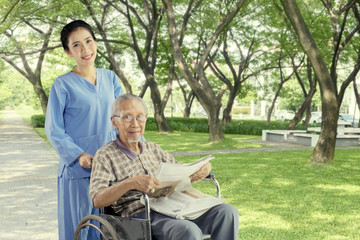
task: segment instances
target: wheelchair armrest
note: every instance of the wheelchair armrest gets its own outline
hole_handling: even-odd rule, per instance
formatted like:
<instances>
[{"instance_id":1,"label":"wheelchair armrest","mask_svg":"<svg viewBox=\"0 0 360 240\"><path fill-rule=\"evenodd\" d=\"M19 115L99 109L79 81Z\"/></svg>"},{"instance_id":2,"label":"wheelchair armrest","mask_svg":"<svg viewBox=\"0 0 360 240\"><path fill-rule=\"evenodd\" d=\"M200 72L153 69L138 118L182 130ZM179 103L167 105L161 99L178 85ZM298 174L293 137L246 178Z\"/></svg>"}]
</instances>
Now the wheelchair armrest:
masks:
<instances>
[{"instance_id":1,"label":"wheelchair armrest","mask_svg":"<svg viewBox=\"0 0 360 240\"><path fill-rule=\"evenodd\" d=\"M210 172L208 176L207 175L206 179L215 179L215 174L211 172Z\"/></svg>"},{"instance_id":2,"label":"wheelchair armrest","mask_svg":"<svg viewBox=\"0 0 360 240\"><path fill-rule=\"evenodd\" d=\"M217 193L217 198L221 198L221 191L220 186L218 182L215 178L215 174L210 172L208 176L202 180L205 181L210 181L214 183L216 187Z\"/></svg>"}]
</instances>

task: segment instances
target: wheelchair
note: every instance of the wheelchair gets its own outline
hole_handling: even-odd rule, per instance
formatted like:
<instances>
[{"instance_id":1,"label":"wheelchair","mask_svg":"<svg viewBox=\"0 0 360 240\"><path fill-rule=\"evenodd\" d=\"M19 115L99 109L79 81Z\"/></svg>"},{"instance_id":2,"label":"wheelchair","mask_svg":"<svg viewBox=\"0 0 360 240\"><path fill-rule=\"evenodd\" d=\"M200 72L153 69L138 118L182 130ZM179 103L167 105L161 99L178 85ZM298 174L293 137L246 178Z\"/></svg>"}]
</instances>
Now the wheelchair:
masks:
<instances>
[{"instance_id":1,"label":"wheelchair","mask_svg":"<svg viewBox=\"0 0 360 240\"><path fill-rule=\"evenodd\" d=\"M100 208L100 215L89 215L82 219L78 225L73 236L73 240L78 240L82 229L87 228L93 228L100 233L101 240L152 240L151 230L150 215L150 207L149 198L147 194L143 194L145 203L145 218L131 218L121 217L115 214L115 213L111 207ZM220 186L213 173L211 173L202 181L209 181L214 183L216 187L216 192L217 198L221 198ZM208 234L203 234L203 240L211 239L211 236ZM94 221L99 224L95 224L89 221Z\"/></svg>"}]
</instances>

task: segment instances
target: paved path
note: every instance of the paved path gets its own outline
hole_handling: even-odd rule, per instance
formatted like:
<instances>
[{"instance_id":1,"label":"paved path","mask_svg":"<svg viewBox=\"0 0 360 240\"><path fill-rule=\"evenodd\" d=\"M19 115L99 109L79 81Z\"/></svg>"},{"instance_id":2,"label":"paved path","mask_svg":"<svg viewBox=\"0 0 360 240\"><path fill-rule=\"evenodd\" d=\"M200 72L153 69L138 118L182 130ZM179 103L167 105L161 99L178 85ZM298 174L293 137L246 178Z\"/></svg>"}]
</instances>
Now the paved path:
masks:
<instances>
[{"instance_id":1,"label":"paved path","mask_svg":"<svg viewBox=\"0 0 360 240\"><path fill-rule=\"evenodd\" d=\"M57 195L56 190L57 186L57 171L58 157L55 151L51 148L33 130L29 124L22 120L16 112L12 111L3 111L0 126L0 230L0 240L30 240L41 239L52 240L58 239L57 228Z\"/></svg>"}]
</instances>

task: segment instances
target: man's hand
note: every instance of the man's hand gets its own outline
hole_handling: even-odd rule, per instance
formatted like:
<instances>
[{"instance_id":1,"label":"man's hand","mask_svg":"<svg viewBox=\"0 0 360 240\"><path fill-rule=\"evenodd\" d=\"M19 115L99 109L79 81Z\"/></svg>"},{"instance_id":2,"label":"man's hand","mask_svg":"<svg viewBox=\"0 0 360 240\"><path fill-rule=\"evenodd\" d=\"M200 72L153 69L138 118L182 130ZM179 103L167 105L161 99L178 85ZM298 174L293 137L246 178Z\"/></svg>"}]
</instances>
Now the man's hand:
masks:
<instances>
[{"instance_id":1,"label":"man's hand","mask_svg":"<svg viewBox=\"0 0 360 240\"><path fill-rule=\"evenodd\" d=\"M154 177L149 175L143 175L135 177L136 179L135 185L136 183L135 189L147 194L149 193L153 193L155 189L160 183L160 181Z\"/></svg>"},{"instance_id":2,"label":"man's hand","mask_svg":"<svg viewBox=\"0 0 360 240\"><path fill-rule=\"evenodd\" d=\"M85 152L83 152L78 158L78 160L81 166L85 168L91 168L92 166L92 159L95 157Z\"/></svg>"},{"instance_id":3,"label":"man's hand","mask_svg":"<svg viewBox=\"0 0 360 240\"><path fill-rule=\"evenodd\" d=\"M202 166L199 170L192 175L190 177L192 183L194 183L203 179L208 176L210 172L212 167L210 163L211 162L208 162Z\"/></svg>"}]
</instances>

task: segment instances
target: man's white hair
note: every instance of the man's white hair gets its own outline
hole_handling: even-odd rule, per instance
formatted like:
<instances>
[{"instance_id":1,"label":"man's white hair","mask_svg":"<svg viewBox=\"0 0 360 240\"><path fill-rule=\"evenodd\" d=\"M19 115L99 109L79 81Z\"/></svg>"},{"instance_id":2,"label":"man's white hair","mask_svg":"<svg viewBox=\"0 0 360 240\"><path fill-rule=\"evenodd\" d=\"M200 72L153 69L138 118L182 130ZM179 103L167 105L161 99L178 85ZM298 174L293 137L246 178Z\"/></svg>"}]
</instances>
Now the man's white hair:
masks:
<instances>
[{"instance_id":1,"label":"man's white hair","mask_svg":"<svg viewBox=\"0 0 360 240\"><path fill-rule=\"evenodd\" d=\"M119 115L120 110L120 106L121 102L128 100L136 100L140 101L143 105L145 109L146 115L147 117L148 113L148 109L147 106L145 102L141 97L131 94L124 94L119 96L114 100L114 101L112 105L112 116L117 115Z\"/></svg>"}]
</instances>

